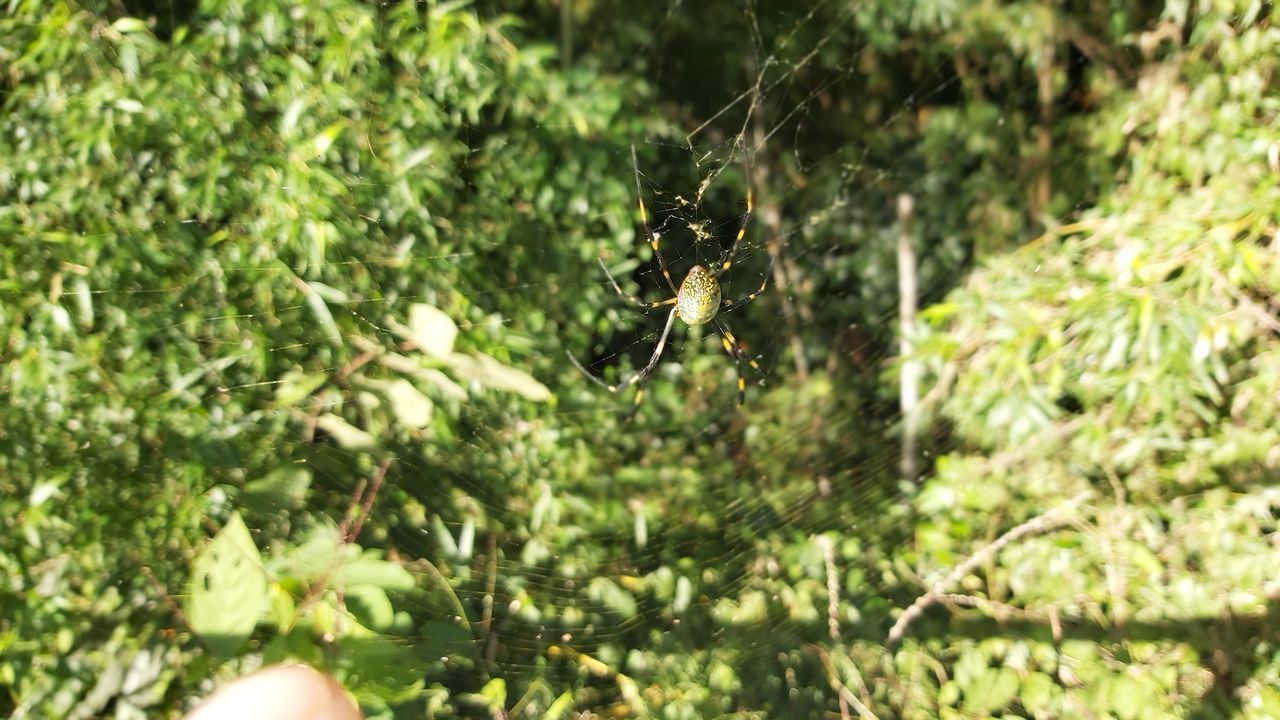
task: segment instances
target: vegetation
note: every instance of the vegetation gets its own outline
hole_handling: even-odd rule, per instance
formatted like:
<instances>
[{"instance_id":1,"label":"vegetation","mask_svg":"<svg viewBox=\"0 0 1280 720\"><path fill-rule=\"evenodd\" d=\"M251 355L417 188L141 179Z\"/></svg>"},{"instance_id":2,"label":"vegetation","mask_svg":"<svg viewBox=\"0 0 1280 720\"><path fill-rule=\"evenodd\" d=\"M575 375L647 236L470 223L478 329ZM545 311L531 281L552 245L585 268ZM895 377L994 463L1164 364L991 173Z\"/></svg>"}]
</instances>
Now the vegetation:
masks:
<instances>
[{"instance_id":1,"label":"vegetation","mask_svg":"<svg viewBox=\"0 0 1280 720\"><path fill-rule=\"evenodd\" d=\"M1280 10L1270 3L841 2L782 9L755 3L477 2L11 0L0 17L0 709L13 717L180 716L217 683L271 662L304 661L332 672L371 717L1280 717L1280 545L1280 255ZM631 396L608 394L572 367L567 352L615 382L648 360L662 323L618 298L596 261L647 300L670 296L639 225L629 146L640 155L641 191L677 276L729 248L750 186L756 212L726 284L736 298L770 280L770 290L727 320L766 371L737 408L734 368L714 333L678 327L634 421L624 419ZM918 256L919 318L900 316L898 247ZM904 415L898 389L920 373L922 403ZM915 444L919 477L904 477L899 460Z\"/></svg>"}]
</instances>

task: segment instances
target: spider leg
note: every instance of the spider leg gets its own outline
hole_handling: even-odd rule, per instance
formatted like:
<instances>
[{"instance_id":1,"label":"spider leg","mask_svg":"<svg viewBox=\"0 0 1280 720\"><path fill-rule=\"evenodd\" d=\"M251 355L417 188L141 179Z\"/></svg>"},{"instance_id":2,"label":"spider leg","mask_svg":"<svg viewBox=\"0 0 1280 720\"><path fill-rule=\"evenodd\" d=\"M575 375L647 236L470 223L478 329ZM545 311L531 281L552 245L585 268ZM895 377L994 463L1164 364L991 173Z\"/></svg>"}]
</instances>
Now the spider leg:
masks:
<instances>
[{"instance_id":1,"label":"spider leg","mask_svg":"<svg viewBox=\"0 0 1280 720\"><path fill-rule=\"evenodd\" d=\"M762 374L764 373L757 361L743 353L742 349L735 336L721 319L717 318L713 321L716 329L720 333L724 349L734 360L737 373L738 404L742 405L745 401L745 380L742 368L742 361L744 357L753 369Z\"/></svg>"},{"instance_id":2,"label":"spider leg","mask_svg":"<svg viewBox=\"0 0 1280 720\"><path fill-rule=\"evenodd\" d=\"M676 303L677 298L673 297L663 301L647 302L641 300L635 296L623 291L618 283L610 272L602 259L597 258L600 265L613 288L619 296L629 301L633 304L645 310L652 309Z\"/></svg>"},{"instance_id":3,"label":"spider leg","mask_svg":"<svg viewBox=\"0 0 1280 720\"><path fill-rule=\"evenodd\" d=\"M771 259L768 271L763 275L761 285L753 292L737 300L725 300L720 312L730 312L746 304L762 294L767 287L769 274L777 257Z\"/></svg>"},{"instance_id":4,"label":"spider leg","mask_svg":"<svg viewBox=\"0 0 1280 720\"><path fill-rule=\"evenodd\" d=\"M676 314L674 307L670 312L666 324L648 364L629 380L627 384L637 384L637 391L631 407L627 413L626 417L628 421L636 415L645 395L645 385L658 364L673 325Z\"/></svg>"},{"instance_id":5,"label":"spider leg","mask_svg":"<svg viewBox=\"0 0 1280 720\"><path fill-rule=\"evenodd\" d=\"M673 294L678 293L677 287L673 280L668 266L660 250L660 236L653 230L648 221L646 208L643 201L636 149L632 144L631 152L638 204L641 217L650 245L659 264L661 271Z\"/></svg>"},{"instance_id":6,"label":"spider leg","mask_svg":"<svg viewBox=\"0 0 1280 720\"><path fill-rule=\"evenodd\" d=\"M744 237L753 213L753 201L751 188L748 186L746 197L747 209L740 219L739 228L732 245L725 254L715 275L718 277L729 269L735 260L738 249Z\"/></svg>"},{"instance_id":7,"label":"spider leg","mask_svg":"<svg viewBox=\"0 0 1280 720\"><path fill-rule=\"evenodd\" d=\"M619 386L611 385L607 383L591 373L586 367L584 367L570 351L566 351L566 354L573 365L586 377L594 383L612 392L617 392L622 388Z\"/></svg>"},{"instance_id":8,"label":"spider leg","mask_svg":"<svg viewBox=\"0 0 1280 720\"><path fill-rule=\"evenodd\" d=\"M610 384L593 375L570 353L569 357L574 366L594 382L612 393L617 393L633 385L637 385L637 392L631 408L628 413L628 418L634 415L638 409L644 397L645 391L644 385L657 366L664 350L674 323L676 312L674 308L669 312L667 320L650 360L645 366L625 380L615 385Z\"/></svg>"}]
</instances>

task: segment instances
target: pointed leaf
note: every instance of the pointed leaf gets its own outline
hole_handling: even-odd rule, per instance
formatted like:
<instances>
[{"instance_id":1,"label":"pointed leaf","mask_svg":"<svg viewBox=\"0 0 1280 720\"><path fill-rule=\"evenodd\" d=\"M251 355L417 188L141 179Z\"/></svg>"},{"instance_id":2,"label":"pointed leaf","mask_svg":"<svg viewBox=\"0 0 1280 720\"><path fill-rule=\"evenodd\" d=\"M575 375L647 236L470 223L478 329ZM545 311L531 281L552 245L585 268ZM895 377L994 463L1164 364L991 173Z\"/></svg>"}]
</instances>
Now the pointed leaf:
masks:
<instances>
[{"instance_id":1,"label":"pointed leaf","mask_svg":"<svg viewBox=\"0 0 1280 720\"><path fill-rule=\"evenodd\" d=\"M403 379L398 379L389 383L386 392L394 415L398 423L406 427L415 428L422 428L429 424L432 416L433 406L431 400L420 392L410 381Z\"/></svg>"},{"instance_id":2,"label":"pointed leaf","mask_svg":"<svg viewBox=\"0 0 1280 720\"><path fill-rule=\"evenodd\" d=\"M427 354L440 359L446 358L453 352L453 345L458 331L456 325L450 317L433 306L419 303L412 306L410 310L408 327L400 329L407 331L407 339L414 341L420 350Z\"/></svg>"},{"instance_id":3,"label":"pointed leaf","mask_svg":"<svg viewBox=\"0 0 1280 720\"><path fill-rule=\"evenodd\" d=\"M353 426L336 414L325 414L318 417L316 421L316 426L332 437L343 448L354 450L369 450L374 448L376 443L371 434Z\"/></svg>"},{"instance_id":4,"label":"pointed leaf","mask_svg":"<svg viewBox=\"0 0 1280 720\"><path fill-rule=\"evenodd\" d=\"M482 352L473 355L457 354L450 356L449 362L456 375L463 379L473 381L487 388L496 390L514 392L531 401L544 401L550 398L551 394L547 387L522 370L507 366Z\"/></svg>"},{"instance_id":5,"label":"pointed leaf","mask_svg":"<svg viewBox=\"0 0 1280 720\"><path fill-rule=\"evenodd\" d=\"M267 598L267 582L260 555L239 513L234 513L222 529L197 555L193 563L191 591L185 612L192 628L216 654L233 654L251 634L263 614Z\"/></svg>"}]
</instances>

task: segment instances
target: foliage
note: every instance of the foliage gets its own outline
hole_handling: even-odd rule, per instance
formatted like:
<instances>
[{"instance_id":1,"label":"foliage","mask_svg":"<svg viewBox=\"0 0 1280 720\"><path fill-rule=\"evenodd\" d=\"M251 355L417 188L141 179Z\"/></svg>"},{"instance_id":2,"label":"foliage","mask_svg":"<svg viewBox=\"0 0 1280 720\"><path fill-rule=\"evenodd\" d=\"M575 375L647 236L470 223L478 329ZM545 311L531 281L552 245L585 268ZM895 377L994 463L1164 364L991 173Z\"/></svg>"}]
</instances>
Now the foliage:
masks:
<instances>
[{"instance_id":1,"label":"foliage","mask_svg":"<svg viewBox=\"0 0 1280 720\"><path fill-rule=\"evenodd\" d=\"M1160 12L1102 3L830 3L796 11L746 4L492 3L206 0L184 14L173 4L15 1L0 27L0 511L0 708L17 717L178 716L217 682L273 661L303 660L333 672L371 717L814 716L864 709L883 717L1280 715L1275 638L1277 400L1280 396L1276 9L1259 3L1170 4ZM678 273L725 250L750 184L757 210L728 292L750 291L767 272L775 289L727 319L770 370L735 410L731 365L711 334L681 328L634 424L620 419L628 399L599 392L565 361L566 351L619 378L650 354L658 321L624 305L600 276L597 255L645 298L663 282L637 231L629 144L639 147L642 192ZM927 370L928 471L919 486L899 478L898 369L910 361ZM918 249L924 311L899 360L895 242L905 232ZM1061 523L999 546L910 616L903 609L1013 527L1030 527L1076 497ZM894 212L901 194L916 200L909 219Z\"/></svg>"},{"instance_id":2,"label":"foliage","mask_svg":"<svg viewBox=\"0 0 1280 720\"><path fill-rule=\"evenodd\" d=\"M1280 388L1276 312L1280 281L1276 250L1280 135L1268 121L1277 105L1262 89L1275 74L1279 33L1267 25L1202 18L1191 27L1192 45L1142 72L1136 92L1115 96L1092 134L1097 148L1127 150L1121 184L1076 223L993 263L945 303L930 308L923 357L955 383L941 409L973 449L943 458L918 499L929 520L917 527L917 568L945 567L1000 525L1018 522L1080 491L1094 493L1093 507L1069 529L1011 548L968 590L995 619L1017 618L1017 628L1002 627L999 643L937 629L935 640L902 650L946 658L949 678L934 690L947 706L982 713L1007 708L1024 715L1059 716L1093 713L1119 717L1272 716L1280 699L1266 680L1277 672L1266 637L1274 631L1276 500L1275 399ZM997 703L980 684L1016 678ZM921 717L941 710L932 699L906 702ZM1062 629L1045 633L1051 617Z\"/></svg>"}]
</instances>

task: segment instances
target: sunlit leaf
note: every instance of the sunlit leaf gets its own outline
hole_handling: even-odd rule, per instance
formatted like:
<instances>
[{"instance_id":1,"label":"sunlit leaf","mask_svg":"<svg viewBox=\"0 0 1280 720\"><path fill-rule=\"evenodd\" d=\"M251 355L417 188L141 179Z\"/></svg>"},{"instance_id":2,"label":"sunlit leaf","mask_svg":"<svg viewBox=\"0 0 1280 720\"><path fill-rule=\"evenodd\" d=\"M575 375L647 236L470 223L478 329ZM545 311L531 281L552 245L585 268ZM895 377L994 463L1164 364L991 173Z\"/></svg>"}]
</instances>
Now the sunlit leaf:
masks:
<instances>
[{"instance_id":1,"label":"sunlit leaf","mask_svg":"<svg viewBox=\"0 0 1280 720\"><path fill-rule=\"evenodd\" d=\"M322 295L316 292L306 292L305 297L306 302L323 329L331 343L337 345L341 344L341 333Z\"/></svg>"},{"instance_id":2,"label":"sunlit leaf","mask_svg":"<svg viewBox=\"0 0 1280 720\"><path fill-rule=\"evenodd\" d=\"M421 428L429 425L432 415L433 405L430 399L421 393L414 384L404 379L397 379L390 384L386 393L397 421L402 425L412 428Z\"/></svg>"},{"instance_id":3,"label":"sunlit leaf","mask_svg":"<svg viewBox=\"0 0 1280 720\"><path fill-rule=\"evenodd\" d=\"M364 627L375 630L384 631L389 629L394 619L394 609L386 593L382 588L372 585L344 585L343 589L347 608Z\"/></svg>"},{"instance_id":4,"label":"sunlit leaf","mask_svg":"<svg viewBox=\"0 0 1280 720\"><path fill-rule=\"evenodd\" d=\"M591 599L602 604L619 615L623 619L628 619L636 615L637 607L635 598L611 579L600 577L592 580L588 587L588 594Z\"/></svg>"},{"instance_id":5,"label":"sunlit leaf","mask_svg":"<svg viewBox=\"0 0 1280 720\"><path fill-rule=\"evenodd\" d=\"M312 474L306 467L294 466L286 466L275 469L263 477L245 483L245 499L247 503L255 504L259 511L268 512L275 510L301 507L312 480Z\"/></svg>"},{"instance_id":6,"label":"sunlit leaf","mask_svg":"<svg viewBox=\"0 0 1280 720\"><path fill-rule=\"evenodd\" d=\"M544 401L550 398L551 394L547 387L522 370L504 365L493 358L482 353L475 353L470 355L454 353L448 361L455 374L461 379L475 382L484 387L495 390L513 392L531 401Z\"/></svg>"},{"instance_id":7,"label":"sunlit leaf","mask_svg":"<svg viewBox=\"0 0 1280 720\"><path fill-rule=\"evenodd\" d=\"M111 25L112 29L122 34L140 33L147 31L147 26L145 22L138 18L125 16L115 20Z\"/></svg>"},{"instance_id":8,"label":"sunlit leaf","mask_svg":"<svg viewBox=\"0 0 1280 720\"><path fill-rule=\"evenodd\" d=\"M1015 696L1019 687L1019 680L1016 673L1008 668L989 668L976 675L969 687L965 690L962 705L968 711L980 716L986 716L1006 706Z\"/></svg>"},{"instance_id":9,"label":"sunlit leaf","mask_svg":"<svg viewBox=\"0 0 1280 720\"><path fill-rule=\"evenodd\" d=\"M338 415L327 413L316 418L316 426L332 437L342 447L352 450L371 450L376 446L376 442L370 434L353 426Z\"/></svg>"},{"instance_id":10,"label":"sunlit leaf","mask_svg":"<svg viewBox=\"0 0 1280 720\"><path fill-rule=\"evenodd\" d=\"M325 384L329 376L323 373L306 373L295 369L287 373L276 387L276 402L282 406L287 407L295 406Z\"/></svg>"},{"instance_id":11,"label":"sunlit leaf","mask_svg":"<svg viewBox=\"0 0 1280 720\"><path fill-rule=\"evenodd\" d=\"M411 590L415 585L413 575L398 564L372 556L368 551L356 558L344 563L338 574L338 580L345 585L369 585L388 590Z\"/></svg>"},{"instance_id":12,"label":"sunlit leaf","mask_svg":"<svg viewBox=\"0 0 1280 720\"><path fill-rule=\"evenodd\" d=\"M267 599L267 582L259 553L240 515L234 512L219 532L197 554L192 564L191 591L186 604L185 613L191 627L211 649L220 654L228 654L234 651L246 640L262 617Z\"/></svg>"},{"instance_id":13,"label":"sunlit leaf","mask_svg":"<svg viewBox=\"0 0 1280 720\"><path fill-rule=\"evenodd\" d=\"M455 339L458 331L456 325L449 316L430 305L418 303L411 306L407 328L401 328L397 331L416 344L417 348L428 355L441 359L447 358L452 352Z\"/></svg>"}]
</instances>

